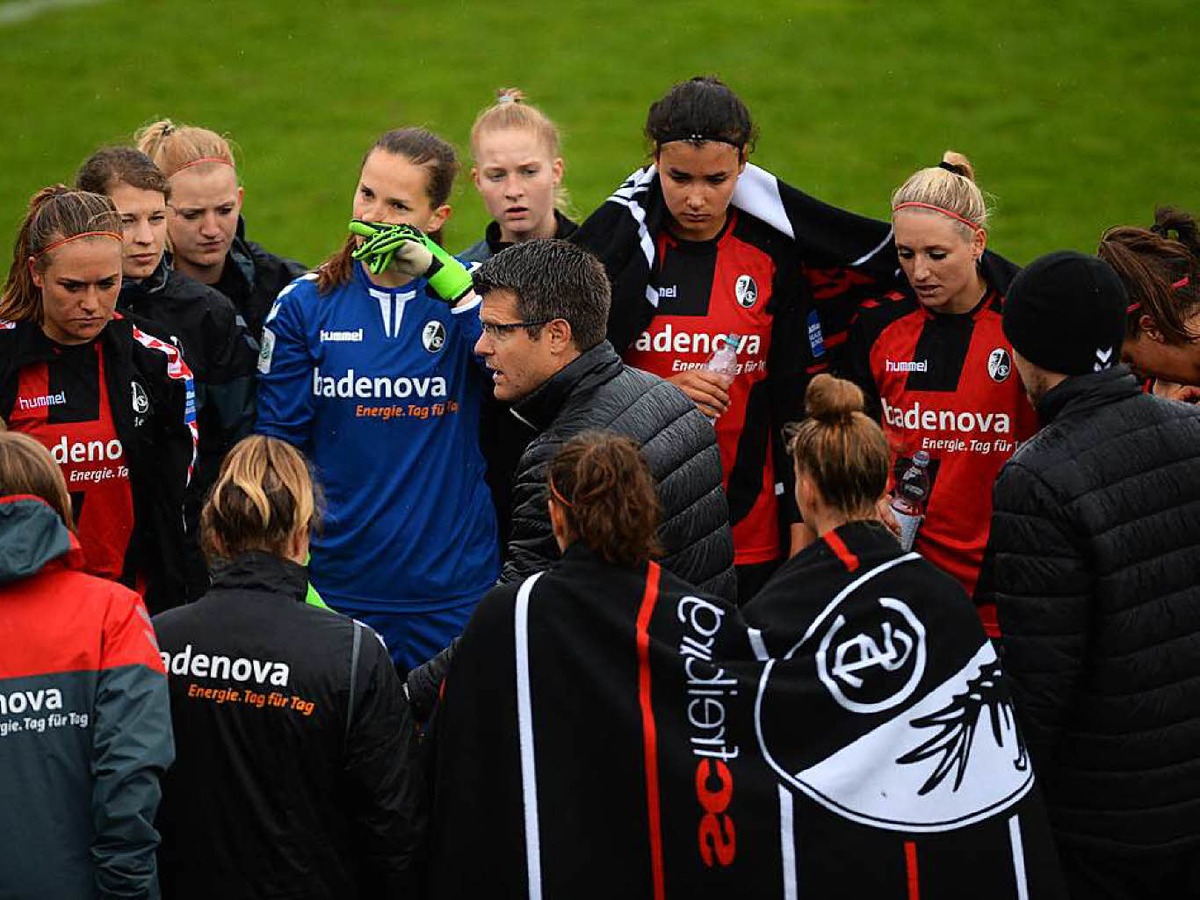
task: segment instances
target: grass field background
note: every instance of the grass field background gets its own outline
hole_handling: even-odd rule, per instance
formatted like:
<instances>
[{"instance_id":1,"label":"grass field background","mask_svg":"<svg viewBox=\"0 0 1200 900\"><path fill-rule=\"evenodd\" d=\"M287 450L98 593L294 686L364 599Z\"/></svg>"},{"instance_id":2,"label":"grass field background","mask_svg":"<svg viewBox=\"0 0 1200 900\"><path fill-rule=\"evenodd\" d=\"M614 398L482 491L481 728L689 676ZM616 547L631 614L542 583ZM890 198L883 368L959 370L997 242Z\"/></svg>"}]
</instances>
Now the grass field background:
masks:
<instances>
[{"instance_id":1,"label":"grass field background","mask_svg":"<svg viewBox=\"0 0 1200 900\"><path fill-rule=\"evenodd\" d=\"M162 115L229 133L240 147L249 234L272 249L313 264L341 242L360 158L380 132L402 124L424 124L453 141L465 156L472 118L500 86L519 85L564 129L567 181L577 214L589 213L646 155L640 132L647 106L674 82L698 73L718 73L745 98L761 130L755 161L819 198L868 214L885 217L889 193L915 168L936 162L947 146L966 152L976 164L981 186L996 198L991 246L1020 262L1061 246L1090 250L1109 224L1148 223L1154 204L1171 202L1199 212L1200 89L1195 72L1200 35L1200 5L1193 0L975 3L740 0L736 3L610 2L401 3L247 2L106 2L66 7L0 1L0 238L6 255L28 196L44 184L68 179L95 147L127 140L137 127ZM487 218L472 185L461 177L446 241L456 251L477 239Z\"/></svg>"}]
</instances>

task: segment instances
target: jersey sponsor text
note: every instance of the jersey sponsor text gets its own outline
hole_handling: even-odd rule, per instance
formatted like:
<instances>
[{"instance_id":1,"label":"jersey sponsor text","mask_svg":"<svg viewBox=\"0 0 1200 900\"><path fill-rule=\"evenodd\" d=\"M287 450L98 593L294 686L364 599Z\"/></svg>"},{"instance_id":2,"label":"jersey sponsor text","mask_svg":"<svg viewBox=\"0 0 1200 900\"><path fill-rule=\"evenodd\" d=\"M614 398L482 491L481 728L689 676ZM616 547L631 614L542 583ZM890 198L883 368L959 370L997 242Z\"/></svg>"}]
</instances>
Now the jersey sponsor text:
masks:
<instances>
[{"instance_id":1,"label":"jersey sponsor text","mask_svg":"<svg viewBox=\"0 0 1200 900\"><path fill-rule=\"evenodd\" d=\"M232 658L226 655L199 653L193 651L193 646L190 642L182 650L172 654L167 651L159 651L164 667L172 675L188 675L199 678L225 679L241 682L254 681L258 683L286 687L290 676L290 667L287 663L273 660L262 660L240 657Z\"/></svg>"},{"instance_id":2,"label":"jersey sponsor text","mask_svg":"<svg viewBox=\"0 0 1200 900\"><path fill-rule=\"evenodd\" d=\"M998 412L965 411L924 408L920 402L914 402L912 407L906 408L889 404L887 398L882 398L883 419L893 427L911 430L1003 434L1011 433L1011 418L1008 413Z\"/></svg>"},{"instance_id":3,"label":"jersey sponsor text","mask_svg":"<svg viewBox=\"0 0 1200 900\"><path fill-rule=\"evenodd\" d=\"M635 349L643 352L674 353L681 354L694 353L711 354L716 348L716 342L725 340L726 334L716 333L676 331L668 322L662 331L652 335L645 331L637 338ZM762 341L759 335L742 335L737 350L739 357L747 355L753 356L760 353Z\"/></svg>"},{"instance_id":4,"label":"jersey sponsor text","mask_svg":"<svg viewBox=\"0 0 1200 900\"><path fill-rule=\"evenodd\" d=\"M392 377L357 375L353 367L340 377L322 375L317 366L313 371L313 395L328 398L351 398L368 400L377 399L440 397L447 397L447 384L444 376L409 377L405 376Z\"/></svg>"}]
</instances>

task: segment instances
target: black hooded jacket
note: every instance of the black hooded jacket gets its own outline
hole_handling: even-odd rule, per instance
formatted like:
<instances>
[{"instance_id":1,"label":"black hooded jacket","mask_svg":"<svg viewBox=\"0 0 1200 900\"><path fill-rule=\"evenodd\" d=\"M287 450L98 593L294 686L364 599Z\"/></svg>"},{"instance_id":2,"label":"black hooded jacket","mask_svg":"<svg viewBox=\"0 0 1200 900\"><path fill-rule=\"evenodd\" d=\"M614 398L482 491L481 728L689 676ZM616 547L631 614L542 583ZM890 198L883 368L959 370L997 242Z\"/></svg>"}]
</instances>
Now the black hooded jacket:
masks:
<instances>
[{"instance_id":1,"label":"black hooded jacket","mask_svg":"<svg viewBox=\"0 0 1200 900\"><path fill-rule=\"evenodd\" d=\"M607 340L585 352L533 392L513 405L513 413L528 425L533 436L520 459L513 478L511 532L500 582L513 582L544 569L559 556L546 509L546 468L560 447L571 438L586 430L609 430L639 441L659 490L664 517L658 536L666 552L661 562L666 570L708 591L732 600L736 595L732 542L719 454L712 426L679 389L655 376L624 365Z\"/></svg>"},{"instance_id":2,"label":"black hooded jacket","mask_svg":"<svg viewBox=\"0 0 1200 900\"><path fill-rule=\"evenodd\" d=\"M239 216L236 233L219 280L213 287L230 299L243 318L255 341L261 340L263 324L280 291L293 280L306 272L308 268L299 262L274 255L260 245L245 238L245 220Z\"/></svg>"},{"instance_id":3,"label":"black hooded jacket","mask_svg":"<svg viewBox=\"0 0 1200 900\"><path fill-rule=\"evenodd\" d=\"M1195 853L1200 849L1200 493L1200 409L1145 395L1124 366L1069 379L1047 392L1037 407L1044 428L1011 459L996 481L990 549L994 556L994 589L1014 698L1060 841L1122 852L1153 849Z\"/></svg>"},{"instance_id":4,"label":"black hooded jacket","mask_svg":"<svg viewBox=\"0 0 1200 900\"><path fill-rule=\"evenodd\" d=\"M201 500L213 482L226 451L252 431L254 420L258 347L230 300L219 292L173 270L165 256L154 273L144 280L123 282L117 308L139 319L157 324L156 333L164 332L177 341L195 380L197 419L200 439L196 472L193 481L193 494Z\"/></svg>"},{"instance_id":5,"label":"black hooded jacket","mask_svg":"<svg viewBox=\"0 0 1200 900\"><path fill-rule=\"evenodd\" d=\"M153 620L169 679L177 758L164 781L158 825L163 837L158 866L164 898L342 898L411 896L411 859L419 832L419 780L409 771L411 729L400 683L382 641L367 627L337 613L305 604L306 569L265 553L247 553L217 571L211 590L199 601L158 616Z\"/></svg>"}]
</instances>

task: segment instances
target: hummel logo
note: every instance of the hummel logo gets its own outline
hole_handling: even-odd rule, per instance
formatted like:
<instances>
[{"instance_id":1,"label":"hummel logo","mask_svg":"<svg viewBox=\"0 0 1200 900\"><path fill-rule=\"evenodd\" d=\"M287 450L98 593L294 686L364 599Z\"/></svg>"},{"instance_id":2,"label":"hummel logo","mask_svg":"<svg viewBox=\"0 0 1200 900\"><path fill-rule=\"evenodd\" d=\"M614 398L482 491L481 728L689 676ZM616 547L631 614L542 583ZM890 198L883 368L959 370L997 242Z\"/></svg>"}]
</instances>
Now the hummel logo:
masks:
<instances>
[{"instance_id":1,"label":"hummel logo","mask_svg":"<svg viewBox=\"0 0 1200 900\"><path fill-rule=\"evenodd\" d=\"M1093 371L1098 372L1103 371L1110 367L1114 349L1110 346L1109 348L1098 348L1095 354L1098 361L1094 364Z\"/></svg>"}]
</instances>

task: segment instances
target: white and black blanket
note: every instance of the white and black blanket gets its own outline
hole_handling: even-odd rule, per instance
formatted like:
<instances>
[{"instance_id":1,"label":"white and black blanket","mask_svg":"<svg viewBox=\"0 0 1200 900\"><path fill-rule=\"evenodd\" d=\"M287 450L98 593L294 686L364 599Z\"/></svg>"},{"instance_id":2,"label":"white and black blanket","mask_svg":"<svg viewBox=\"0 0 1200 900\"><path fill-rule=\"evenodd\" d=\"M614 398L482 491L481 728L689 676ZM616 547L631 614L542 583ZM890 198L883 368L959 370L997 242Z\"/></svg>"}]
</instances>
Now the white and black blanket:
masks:
<instances>
[{"instance_id":1,"label":"white and black blanket","mask_svg":"<svg viewBox=\"0 0 1200 900\"><path fill-rule=\"evenodd\" d=\"M447 679L437 730L432 827L431 897L616 898L977 898L1063 897L1045 813L994 653L961 589L914 554L903 555L889 536L848 534L844 540L859 563L852 573L822 543L776 581L751 628L732 605L703 596L655 565L635 570L613 567L576 544L551 571L491 592L477 608Z\"/></svg>"}]
</instances>

